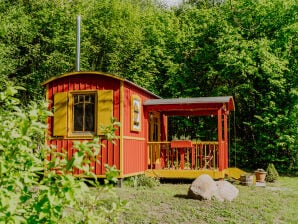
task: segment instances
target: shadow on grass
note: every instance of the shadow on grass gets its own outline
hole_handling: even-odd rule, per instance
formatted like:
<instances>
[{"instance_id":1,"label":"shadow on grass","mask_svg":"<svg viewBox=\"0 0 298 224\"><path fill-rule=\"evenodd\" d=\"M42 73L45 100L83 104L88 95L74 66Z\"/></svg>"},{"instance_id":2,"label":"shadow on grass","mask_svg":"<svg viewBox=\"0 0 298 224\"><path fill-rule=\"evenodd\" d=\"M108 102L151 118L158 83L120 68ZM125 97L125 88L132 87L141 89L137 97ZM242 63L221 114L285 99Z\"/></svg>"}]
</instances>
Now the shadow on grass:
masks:
<instances>
[{"instance_id":1,"label":"shadow on grass","mask_svg":"<svg viewBox=\"0 0 298 224\"><path fill-rule=\"evenodd\" d=\"M182 194L177 194L173 196L176 198L186 199L190 200L199 201L203 201L203 200L200 196L194 197L193 195L193 197L188 195Z\"/></svg>"},{"instance_id":2,"label":"shadow on grass","mask_svg":"<svg viewBox=\"0 0 298 224\"><path fill-rule=\"evenodd\" d=\"M187 195L183 194L178 194L174 195L175 198L179 198L188 199L193 199L190 197L186 194Z\"/></svg>"},{"instance_id":3,"label":"shadow on grass","mask_svg":"<svg viewBox=\"0 0 298 224\"><path fill-rule=\"evenodd\" d=\"M190 184L195 180L191 179L177 179L163 178L165 179L160 179L160 183L163 184Z\"/></svg>"}]
</instances>

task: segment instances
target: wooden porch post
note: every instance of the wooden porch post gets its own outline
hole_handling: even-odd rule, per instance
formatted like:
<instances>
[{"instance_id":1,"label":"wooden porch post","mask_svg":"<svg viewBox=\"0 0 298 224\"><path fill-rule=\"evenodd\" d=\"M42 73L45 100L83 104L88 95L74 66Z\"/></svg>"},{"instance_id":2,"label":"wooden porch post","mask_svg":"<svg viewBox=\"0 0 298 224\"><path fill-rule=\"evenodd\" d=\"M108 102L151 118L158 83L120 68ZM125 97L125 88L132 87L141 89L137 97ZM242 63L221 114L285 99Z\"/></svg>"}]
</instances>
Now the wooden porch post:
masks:
<instances>
[{"instance_id":1,"label":"wooden porch post","mask_svg":"<svg viewBox=\"0 0 298 224\"><path fill-rule=\"evenodd\" d=\"M168 135L167 130L168 130L167 127L168 129L167 124L167 120L168 120L166 115L162 114L161 115L161 141L166 141L168 140L168 136L166 135Z\"/></svg>"},{"instance_id":2,"label":"wooden porch post","mask_svg":"<svg viewBox=\"0 0 298 224\"><path fill-rule=\"evenodd\" d=\"M145 160L144 167L145 172L148 168L149 162L149 144L148 146L149 138L149 113L145 108L144 110L144 125L145 139L144 143L145 145L145 150L144 157L145 155L144 162ZM152 170L152 162L150 159L151 168Z\"/></svg>"},{"instance_id":3,"label":"wooden porch post","mask_svg":"<svg viewBox=\"0 0 298 224\"><path fill-rule=\"evenodd\" d=\"M225 152L224 156L225 160L223 161L225 161L224 165L224 169L228 168L228 123L227 125L228 121L227 123L228 118L227 120L228 113L226 112L224 112L224 152Z\"/></svg>"},{"instance_id":4,"label":"wooden porch post","mask_svg":"<svg viewBox=\"0 0 298 224\"><path fill-rule=\"evenodd\" d=\"M218 160L219 166L219 171L222 171L224 168L224 157L223 150L224 150L222 146L222 109L221 107L218 111L218 155L219 159L218 157L219 162Z\"/></svg>"}]
</instances>

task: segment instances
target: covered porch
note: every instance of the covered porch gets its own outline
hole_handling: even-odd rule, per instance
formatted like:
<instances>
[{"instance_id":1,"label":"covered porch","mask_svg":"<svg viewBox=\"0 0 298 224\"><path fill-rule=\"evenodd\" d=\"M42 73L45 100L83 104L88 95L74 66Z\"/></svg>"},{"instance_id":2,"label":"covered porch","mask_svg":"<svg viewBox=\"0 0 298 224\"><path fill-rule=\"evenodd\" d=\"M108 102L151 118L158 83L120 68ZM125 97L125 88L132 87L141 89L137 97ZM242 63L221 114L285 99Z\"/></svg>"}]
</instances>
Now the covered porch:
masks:
<instances>
[{"instance_id":1,"label":"covered porch","mask_svg":"<svg viewBox=\"0 0 298 224\"><path fill-rule=\"evenodd\" d=\"M148 169L145 174L149 176L154 176L162 178L188 178L192 179L204 173L208 174L216 179L225 177L225 175L230 175L231 171L228 166L228 155L229 151L228 138L228 117L231 111L235 110L233 98L230 96L224 96L222 97L210 97L188 98L166 99L157 99L147 100L144 104L144 110L145 114L149 119L152 114L158 114L162 124L157 127L161 130L154 138L149 138L148 145ZM167 118L170 116L208 116L217 117L217 141L178 140L174 140L168 141Z\"/></svg>"}]
</instances>

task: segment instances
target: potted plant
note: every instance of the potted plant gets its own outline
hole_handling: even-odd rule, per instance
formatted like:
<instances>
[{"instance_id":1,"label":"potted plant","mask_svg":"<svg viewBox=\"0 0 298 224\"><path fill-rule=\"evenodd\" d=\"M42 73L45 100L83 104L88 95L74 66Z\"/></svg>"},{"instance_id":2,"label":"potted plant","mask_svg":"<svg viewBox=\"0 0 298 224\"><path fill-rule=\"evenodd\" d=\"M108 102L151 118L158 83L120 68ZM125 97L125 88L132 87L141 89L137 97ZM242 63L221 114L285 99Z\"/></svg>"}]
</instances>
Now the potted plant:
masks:
<instances>
[{"instance_id":1,"label":"potted plant","mask_svg":"<svg viewBox=\"0 0 298 224\"><path fill-rule=\"evenodd\" d=\"M256 182L265 182L265 180L267 172L263 169L258 169L254 172L256 177Z\"/></svg>"}]
</instances>

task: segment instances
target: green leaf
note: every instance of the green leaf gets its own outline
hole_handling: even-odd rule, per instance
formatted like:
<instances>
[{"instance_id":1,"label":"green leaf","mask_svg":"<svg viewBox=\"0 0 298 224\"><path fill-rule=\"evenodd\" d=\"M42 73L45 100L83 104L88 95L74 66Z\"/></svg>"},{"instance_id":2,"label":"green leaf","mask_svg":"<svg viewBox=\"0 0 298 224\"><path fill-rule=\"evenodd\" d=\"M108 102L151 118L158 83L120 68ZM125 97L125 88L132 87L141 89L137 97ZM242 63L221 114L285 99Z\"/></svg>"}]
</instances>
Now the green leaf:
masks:
<instances>
[{"instance_id":1,"label":"green leaf","mask_svg":"<svg viewBox=\"0 0 298 224\"><path fill-rule=\"evenodd\" d=\"M67 161L66 170L67 171L71 170L73 166L75 159L75 157L72 157L71 159Z\"/></svg>"}]
</instances>

